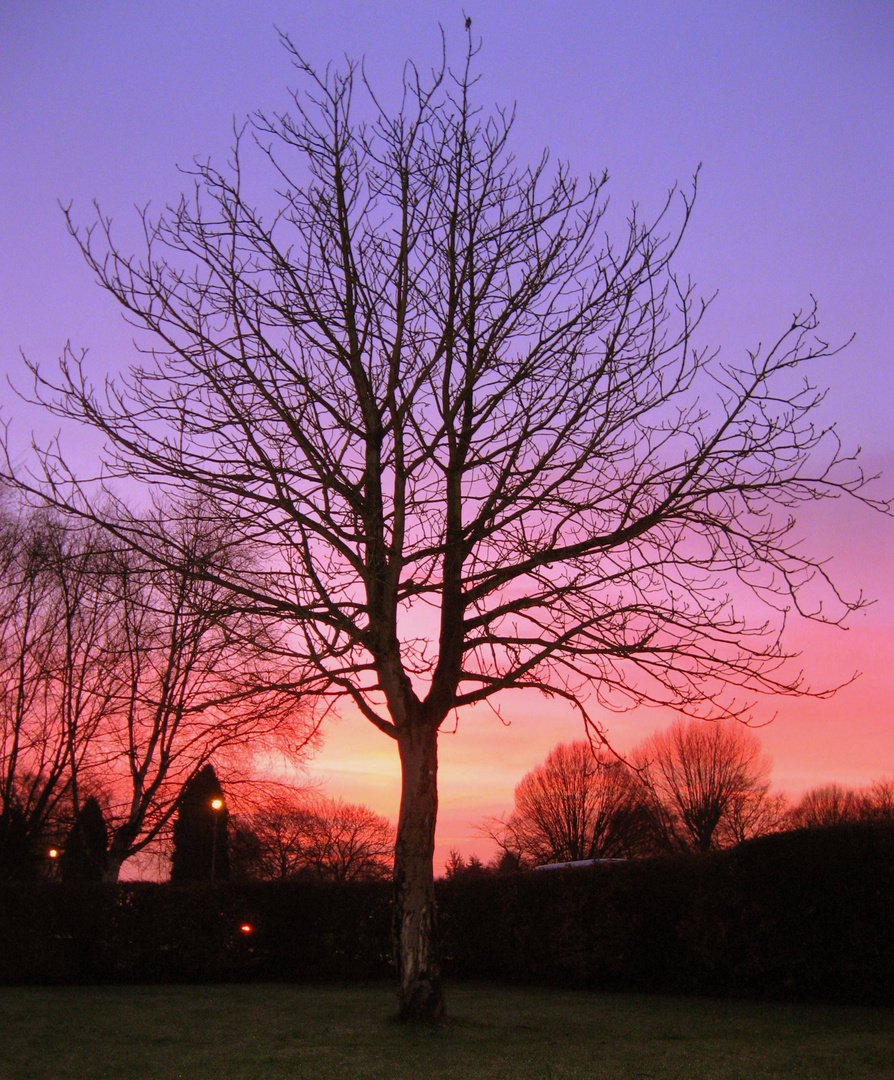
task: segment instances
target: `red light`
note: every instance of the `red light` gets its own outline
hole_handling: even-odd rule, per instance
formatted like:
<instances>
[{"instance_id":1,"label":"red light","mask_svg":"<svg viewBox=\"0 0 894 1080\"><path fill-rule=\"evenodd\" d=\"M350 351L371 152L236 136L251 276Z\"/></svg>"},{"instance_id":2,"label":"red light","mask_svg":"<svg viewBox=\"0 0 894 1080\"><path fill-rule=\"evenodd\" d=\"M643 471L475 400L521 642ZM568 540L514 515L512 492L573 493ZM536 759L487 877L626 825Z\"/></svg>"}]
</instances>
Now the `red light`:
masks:
<instances>
[{"instance_id":1,"label":"red light","mask_svg":"<svg viewBox=\"0 0 894 1080\"><path fill-rule=\"evenodd\" d=\"M253 928L249 923L245 923L240 926L240 931L244 934L250 934L253 932Z\"/></svg>"}]
</instances>

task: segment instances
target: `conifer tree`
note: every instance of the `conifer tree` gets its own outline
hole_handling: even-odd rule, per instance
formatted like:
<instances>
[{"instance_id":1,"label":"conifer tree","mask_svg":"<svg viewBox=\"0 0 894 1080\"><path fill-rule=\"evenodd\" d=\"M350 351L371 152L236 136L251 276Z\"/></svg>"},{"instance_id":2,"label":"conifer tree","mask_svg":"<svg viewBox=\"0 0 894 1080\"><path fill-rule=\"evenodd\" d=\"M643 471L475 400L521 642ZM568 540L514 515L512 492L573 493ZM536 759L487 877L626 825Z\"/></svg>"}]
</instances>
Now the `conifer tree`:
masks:
<instances>
[{"instance_id":1,"label":"conifer tree","mask_svg":"<svg viewBox=\"0 0 894 1080\"><path fill-rule=\"evenodd\" d=\"M222 789L212 765L206 765L185 783L181 797L179 809L174 823L173 836L174 843L171 872L171 882L177 884L223 881L229 880L228 842L228 814Z\"/></svg>"},{"instance_id":2,"label":"conifer tree","mask_svg":"<svg viewBox=\"0 0 894 1080\"><path fill-rule=\"evenodd\" d=\"M105 870L108 848L108 832L103 812L96 798L90 795L83 803L67 836L61 865L62 881L101 881Z\"/></svg>"}]
</instances>

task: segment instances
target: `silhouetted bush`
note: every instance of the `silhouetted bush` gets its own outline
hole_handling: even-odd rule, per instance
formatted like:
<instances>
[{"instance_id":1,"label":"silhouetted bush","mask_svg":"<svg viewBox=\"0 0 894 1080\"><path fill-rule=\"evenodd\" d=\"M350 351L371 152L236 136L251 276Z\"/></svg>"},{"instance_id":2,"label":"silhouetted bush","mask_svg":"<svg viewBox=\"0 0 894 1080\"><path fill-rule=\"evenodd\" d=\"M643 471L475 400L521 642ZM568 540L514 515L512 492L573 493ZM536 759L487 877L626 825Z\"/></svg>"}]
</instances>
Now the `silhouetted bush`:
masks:
<instances>
[{"instance_id":1,"label":"silhouetted bush","mask_svg":"<svg viewBox=\"0 0 894 1080\"><path fill-rule=\"evenodd\" d=\"M456 977L482 977L588 987L847 1002L894 1004L894 828L866 823L772 835L714 855L635 861L576 870L456 877L438 885L445 972ZM376 882L338 885L307 881L181 887L143 883L120 885L10 884L0 887L0 982L39 982L274 980L348 980L383 976L390 971L390 885Z\"/></svg>"}]
</instances>

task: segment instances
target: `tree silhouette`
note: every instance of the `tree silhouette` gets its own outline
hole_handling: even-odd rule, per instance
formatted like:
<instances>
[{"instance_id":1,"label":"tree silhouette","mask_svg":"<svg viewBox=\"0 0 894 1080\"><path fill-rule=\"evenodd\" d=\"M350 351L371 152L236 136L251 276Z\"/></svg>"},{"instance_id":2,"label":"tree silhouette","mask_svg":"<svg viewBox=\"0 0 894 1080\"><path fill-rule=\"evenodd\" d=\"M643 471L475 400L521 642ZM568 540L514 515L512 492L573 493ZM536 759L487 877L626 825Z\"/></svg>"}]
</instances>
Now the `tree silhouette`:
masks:
<instances>
[{"instance_id":1,"label":"tree silhouette","mask_svg":"<svg viewBox=\"0 0 894 1080\"><path fill-rule=\"evenodd\" d=\"M96 798L91 796L85 799L67 835L61 859L61 875L63 881L101 881L104 876L108 852L108 830L103 812Z\"/></svg>"},{"instance_id":2,"label":"tree silhouette","mask_svg":"<svg viewBox=\"0 0 894 1080\"><path fill-rule=\"evenodd\" d=\"M768 797L770 764L755 733L731 720L706 723L679 720L646 740L635 749L631 757L652 800L653 816L667 847L705 852L717 846L724 836L735 836L736 828L745 829L748 817L756 818L759 807Z\"/></svg>"},{"instance_id":3,"label":"tree silhouette","mask_svg":"<svg viewBox=\"0 0 894 1080\"><path fill-rule=\"evenodd\" d=\"M228 836L229 815L220 783L212 766L206 765L184 785L173 829L173 849L170 881L174 884L190 884L202 882L220 882L229 880Z\"/></svg>"},{"instance_id":4,"label":"tree silhouette","mask_svg":"<svg viewBox=\"0 0 894 1080\"><path fill-rule=\"evenodd\" d=\"M507 820L495 819L484 829L504 852L511 854L526 865L630 856L651 853L653 846L651 812L636 776L628 767L607 752L595 754L587 741L558 744L549 754L544 762L526 775L515 788L515 808Z\"/></svg>"},{"instance_id":5,"label":"tree silhouette","mask_svg":"<svg viewBox=\"0 0 894 1080\"><path fill-rule=\"evenodd\" d=\"M234 833L238 869L241 876L268 880L307 877L340 883L362 880L381 880L391 874L394 833L389 821L366 807L316 795L304 794L295 797L272 797L251 813L239 816Z\"/></svg>"},{"instance_id":6,"label":"tree silhouette","mask_svg":"<svg viewBox=\"0 0 894 1080\"><path fill-rule=\"evenodd\" d=\"M834 590L824 562L797 543L796 512L804 503L845 494L864 498L864 476L830 430L813 424L822 395L798 374L808 360L834 352L818 336L815 309L798 313L775 341L723 363L695 337L705 305L672 266L695 196L675 190L651 220L635 210L612 242L602 177L578 182L566 164L518 165L511 154L511 113L483 114L475 100L475 47L469 30L465 61L427 76L407 65L400 104L389 112L358 69L313 71L285 36L283 42L304 84L285 113L253 116L239 132L228 167L198 160L191 171L196 193L143 222L147 246L141 257L121 251L105 215L83 230L68 211L69 227L99 283L149 335L134 375L94 387L83 356L67 349L53 378L35 367L36 395L55 413L96 427L106 439L105 474L199 500L255 558L252 570L208 564L192 572L227 589L232 604L286 624L289 644L313 668L304 685L320 695L344 698L397 745L403 785L394 862L396 951L403 1019L434 1020L443 1012L433 881L438 729L453 712L511 689L536 689L572 702L601 739L588 697L601 706L669 705L693 716L741 715L755 692L804 692L779 635L790 611L836 623L855 607ZM40 483L7 466L17 483L90 516L97 499L51 446L43 453ZM254 165L271 168L268 211L250 203L246 177ZM114 526L132 546L150 551L163 525Z\"/></svg>"},{"instance_id":7,"label":"tree silhouette","mask_svg":"<svg viewBox=\"0 0 894 1080\"><path fill-rule=\"evenodd\" d=\"M836 783L829 783L809 789L791 810L790 815L791 824L798 828L813 828L863 820L872 817L868 794Z\"/></svg>"},{"instance_id":8,"label":"tree silhouette","mask_svg":"<svg viewBox=\"0 0 894 1080\"><path fill-rule=\"evenodd\" d=\"M67 805L78 804L77 778L112 707L112 685L107 644L113 632L114 607L109 598L109 568L105 553L107 538L95 528L67 528L61 516L42 510L6 507L0 519L0 876L34 876L45 856L45 836L58 831Z\"/></svg>"},{"instance_id":9,"label":"tree silhouette","mask_svg":"<svg viewBox=\"0 0 894 1080\"><path fill-rule=\"evenodd\" d=\"M191 572L214 552L216 562L238 563L242 554L203 518L200 506L180 506L177 523L165 521L165 533L175 538L174 558L164 559L172 546L161 537L152 558L72 516L10 505L0 517L0 874L22 875L26 850L31 877L40 869L44 836L65 831L83 790L103 790L109 835L103 875L114 882L125 859L153 844L167 832L184 782L212 758L238 753L244 766L254 752L301 759L312 749L317 728L312 713L293 691L295 659L281 655L262 620L230 604L227 591Z\"/></svg>"}]
</instances>

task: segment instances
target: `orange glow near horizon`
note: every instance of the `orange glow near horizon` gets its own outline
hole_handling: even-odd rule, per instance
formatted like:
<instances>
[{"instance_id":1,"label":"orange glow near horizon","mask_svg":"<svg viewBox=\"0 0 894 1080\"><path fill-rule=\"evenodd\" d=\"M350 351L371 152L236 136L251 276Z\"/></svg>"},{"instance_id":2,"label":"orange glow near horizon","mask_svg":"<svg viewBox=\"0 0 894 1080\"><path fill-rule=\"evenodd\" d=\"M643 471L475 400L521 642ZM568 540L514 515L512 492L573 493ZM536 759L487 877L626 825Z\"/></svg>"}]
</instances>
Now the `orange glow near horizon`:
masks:
<instances>
[{"instance_id":1,"label":"orange glow near horizon","mask_svg":"<svg viewBox=\"0 0 894 1080\"><path fill-rule=\"evenodd\" d=\"M842 685L832 697L765 698L755 709L756 731L773 762L772 787L795 799L807 789L832 781L857 788L894 773L894 599L888 564L892 532L890 520L873 515L853 535L846 555L832 564L847 592L855 592L858 586L878 601L855 615L847 631L803 622L792 626L791 648L798 651L808 682L818 690ZM486 705L462 711L456 732L447 726L439 741L439 817L435 858L436 872L440 872L451 848L489 860L494 847L476 828L487 818L512 811L514 786L558 743L585 738L582 720L567 704L532 692L516 692L500 698L503 724ZM364 804L397 824L401 779L396 745L360 716L345 709L343 717L325 726L323 748L309 764L309 778L324 781L326 794ZM597 713L614 748L623 755L650 734L674 721L673 710L640 708L625 714ZM830 522L826 542L843 550L841 520Z\"/></svg>"}]
</instances>

